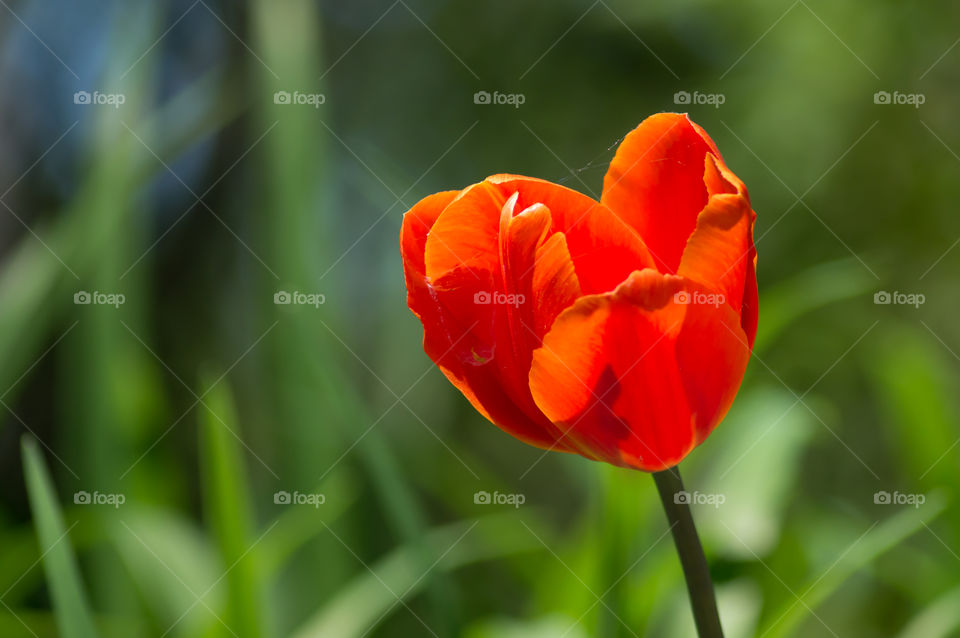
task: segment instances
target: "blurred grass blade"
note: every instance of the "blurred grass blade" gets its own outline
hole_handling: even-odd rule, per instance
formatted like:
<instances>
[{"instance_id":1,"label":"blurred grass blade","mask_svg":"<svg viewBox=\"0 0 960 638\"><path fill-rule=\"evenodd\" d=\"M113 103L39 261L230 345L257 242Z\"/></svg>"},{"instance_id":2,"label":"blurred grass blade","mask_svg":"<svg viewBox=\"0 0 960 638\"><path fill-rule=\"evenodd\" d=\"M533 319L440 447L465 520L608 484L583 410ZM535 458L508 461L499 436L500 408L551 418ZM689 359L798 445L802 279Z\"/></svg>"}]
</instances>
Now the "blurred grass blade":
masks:
<instances>
[{"instance_id":1,"label":"blurred grass blade","mask_svg":"<svg viewBox=\"0 0 960 638\"><path fill-rule=\"evenodd\" d=\"M138 508L125 511L123 522L110 530L117 551L149 609L157 618L162 630L170 630L170 635L180 635L190 638L209 635L211 629L222 628L213 614L222 615L224 606L223 586L213 586L222 573L215 551L202 531L190 520L172 511ZM203 605L197 602L197 596L202 597Z\"/></svg>"},{"instance_id":2,"label":"blurred grass blade","mask_svg":"<svg viewBox=\"0 0 960 638\"><path fill-rule=\"evenodd\" d=\"M82 240L76 223L70 218L63 218L47 228L38 225L35 231L40 239L29 236L23 238L12 250L0 268L0 338L0 386L8 403L16 396L14 389L18 378L38 354L43 352L43 339L47 338L47 331L54 318L68 303L67 284L77 282L50 252L44 244L53 246L52 251L69 261Z\"/></svg>"},{"instance_id":3,"label":"blurred grass blade","mask_svg":"<svg viewBox=\"0 0 960 638\"><path fill-rule=\"evenodd\" d=\"M96 197L104 189L100 181L104 165L121 166L124 173L136 176L123 190L136 189L165 168L150 154L142 151L133 156L126 150L131 141L126 130L101 134L91 148L102 149L85 160L92 168L74 199L63 209L49 216L53 221L48 224L36 222L31 225L36 236L26 235L7 254L0 268L0 359L0 392L10 391L5 400L9 403L16 394L12 385L41 351L50 327L71 303L73 293L84 286L68 269L81 278L104 253L109 234L97 232L98 228L112 228L116 218L95 225L85 215L98 205ZM216 88L216 72L212 71L186 87L158 109L145 117L145 129L164 131L150 145L171 164L182 153L237 117L241 103L236 86L238 81L231 76L223 81L224 98L217 103L211 95ZM117 200L117 193L106 189L105 195ZM142 126L134 121L133 126L139 130ZM188 110L191 117L183 118Z\"/></svg>"},{"instance_id":4,"label":"blurred grass blade","mask_svg":"<svg viewBox=\"0 0 960 638\"><path fill-rule=\"evenodd\" d=\"M151 147L172 166L174 161L209 137L223 130L243 113L246 107L246 97L241 90L242 77L240 73L220 66L215 66L205 71L151 112L143 115L143 130L162 133L154 135L149 141ZM136 183L145 183L159 171L166 170L151 154L137 158L133 171L137 176Z\"/></svg>"},{"instance_id":5,"label":"blurred grass blade","mask_svg":"<svg viewBox=\"0 0 960 638\"><path fill-rule=\"evenodd\" d=\"M561 614L552 614L532 619L518 619L503 617L482 620L469 627L462 638L556 638L560 636L564 638L588 638L588 634L579 624L571 625L571 618Z\"/></svg>"},{"instance_id":6,"label":"blurred grass blade","mask_svg":"<svg viewBox=\"0 0 960 638\"><path fill-rule=\"evenodd\" d=\"M946 507L946 499L942 494L931 493L922 508L907 508L879 524L846 553L824 574L817 577L811 586L795 590L801 593L803 604L794 599L785 603L784 607L769 616L770 624L759 634L769 638L781 638L793 635L798 626L810 616L810 612L837 590L850 576L896 546L942 514Z\"/></svg>"},{"instance_id":7,"label":"blurred grass blade","mask_svg":"<svg viewBox=\"0 0 960 638\"><path fill-rule=\"evenodd\" d=\"M271 290L261 298L268 299L281 285L303 290L321 289L332 300L337 293L332 280L340 271L330 270L332 276L321 282L322 275L338 262L329 225L334 217L337 180L328 147L338 137L314 109L305 109L278 102L274 97L279 92L325 92L320 66L323 22L315 4L308 0L284 2L284 11L277 11L275 2L259 0L251 5L256 49L263 59L250 62L259 76L257 103L262 130L271 130L263 142L267 204L264 231L269 246L268 261L277 278L265 278ZM341 451L357 440L357 430L375 422L361 395L344 376L336 362L342 350L313 314L288 312L274 338L275 371L272 377L285 455L288 459L284 479L300 485L311 485L323 471L337 463ZM422 542L426 527L421 507L388 443L375 428L360 438L357 448L390 524L405 544ZM353 565L345 563L336 545L326 545L304 567L311 578L328 591L335 592ZM453 633L456 622L455 584L430 578L428 593L441 634ZM321 411L335 427L318 426L317 413ZM327 319L335 327L350 323L350 317ZM298 589L287 596L303 596ZM324 308L346 307L332 303Z\"/></svg>"},{"instance_id":8,"label":"blurred grass blade","mask_svg":"<svg viewBox=\"0 0 960 638\"><path fill-rule=\"evenodd\" d=\"M485 560L500 558L511 554L542 549L535 537L511 514L487 517L470 524L462 522L430 530L425 534L423 544L407 544L393 551L343 587L338 594L293 634L292 638L350 638L366 635L391 613L402 609L406 602L427 584L429 572L434 570L447 571ZM423 563L423 547L429 547L430 563Z\"/></svg>"},{"instance_id":9,"label":"blurred grass blade","mask_svg":"<svg viewBox=\"0 0 960 638\"><path fill-rule=\"evenodd\" d=\"M331 200L332 184L326 150L328 138L316 113L275 103L275 92L300 90L320 93L320 20L315 3L299 0L284 2L284 10L277 10L276 3L262 0L249 5L253 46L264 63L250 58L248 72L258 79L255 84L256 136L270 130L255 153L262 153L263 209L273 213L261 217L260 235L265 245L264 259L280 280L261 268L264 286L257 299L268 301L278 289L315 290L322 261L328 253L330 214L317 199ZM335 387L339 369L318 337L324 332L314 319L301 313L287 313L266 346L272 371L265 384L271 394L273 418L278 425L275 435L283 462L282 473L283 484L302 489L313 487L323 472L335 464L345 445L335 424L352 422L341 418L335 409L349 389ZM300 555L277 594L287 609L282 613L300 618L311 611L317 589L329 596L355 569L331 539L320 534ZM311 579L311 592L291 584ZM335 294L325 282L322 292L332 299ZM270 305L272 315L278 306Z\"/></svg>"},{"instance_id":10,"label":"blurred grass blade","mask_svg":"<svg viewBox=\"0 0 960 638\"><path fill-rule=\"evenodd\" d=\"M834 302L866 294L875 288L876 282L857 260L851 258L817 265L786 281L765 289L760 305L761 314L754 349L760 353L769 345L794 321L806 313Z\"/></svg>"},{"instance_id":11,"label":"blurred grass blade","mask_svg":"<svg viewBox=\"0 0 960 638\"><path fill-rule=\"evenodd\" d=\"M786 520L786 513L803 471L803 458L817 430L817 425L810 411L799 405L793 395L783 389L764 387L743 396L734 406L724 422L724 436L716 441L709 457L697 455L685 461L685 465L699 471L691 472L690 489L707 485L712 493L723 496L724 500L719 506L697 508L696 517L698 530L711 551L733 560L750 560L754 554L765 556L777 546Z\"/></svg>"},{"instance_id":12,"label":"blurred grass blade","mask_svg":"<svg viewBox=\"0 0 960 638\"><path fill-rule=\"evenodd\" d=\"M945 638L958 635L960 631L960 588L955 588L939 598L911 621L898 636L898 638Z\"/></svg>"},{"instance_id":13,"label":"blurred grass blade","mask_svg":"<svg viewBox=\"0 0 960 638\"><path fill-rule=\"evenodd\" d=\"M224 577L229 592L225 623L240 638L256 638L263 635L263 623L261 613L264 603L261 593L255 541L252 537L252 511L249 499L248 483L237 433L237 422L233 401L224 380L207 393L205 401L209 409L201 407L201 453L204 499L207 521L216 539L225 572Z\"/></svg>"},{"instance_id":14,"label":"blurred grass blade","mask_svg":"<svg viewBox=\"0 0 960 638\"><path fill-rule=\"evenodd\" d=\"M901 463L906 475L917 477L917 484L927 488L954 483L959 452L956 448L958 413L955 402L955 388L958 380L953 361L936 340L936 336L919 327L899 323L884 328L876 348L871 352L873 365L868 366L869 378L875 383L881 418L891 424L882 431L890 433L889 444Z\"/></svg>"},{"instance_id":15,"label":"blurred grass blade","mask_svg":"<svg viewBox=\"0 0 960 638\"><path fill-rule=\"evenodd\" d=\"M310 493L323 494L335 494L336 496L325 503L322 510L306 507L288 507L277 517L269 535L264 537L259 548L262 573L268 579L275 577L287 562L309 543L326 530L328 525L339 518L355 501L359 497L358 480L346 470L346 466L342 466L332 473L315 489Z\"/></svg>"},{"instance_id":16,"label":"blurred grass blade","mask_svg":"<svg viewBox=\"0 0 960 638\"><path fill-rule=\"evenodd\" d=\"M48 471L35 442L32 438L25 437L22 442L25 480L32 514L35 524L45 573L55 613L58 630L61 638L95 638L97 634L79 572Z\"/></svg>"}]
</instances>

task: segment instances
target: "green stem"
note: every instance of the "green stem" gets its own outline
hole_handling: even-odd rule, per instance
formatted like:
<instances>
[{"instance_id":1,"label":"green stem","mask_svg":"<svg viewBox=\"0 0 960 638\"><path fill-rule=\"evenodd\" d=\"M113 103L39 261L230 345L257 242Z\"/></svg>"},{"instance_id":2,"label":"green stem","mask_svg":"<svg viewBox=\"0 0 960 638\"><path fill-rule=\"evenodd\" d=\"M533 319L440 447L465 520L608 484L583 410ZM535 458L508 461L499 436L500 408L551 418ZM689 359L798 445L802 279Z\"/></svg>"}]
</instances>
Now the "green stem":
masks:
<instances>
[{"instance_id":1,"label":"green stem","mask_svg":"<svg viewBox=\"0 0 960 638\"><path fill-rule=\"evenodd\" d=\"M697 631L700 638L723 638L713 585L705 555L696 530L689 506L689 497L685 491L678 468L673 468L652 474L654 479L669 523L685 577ZM679 497L682 492L685 496Z\"/></svg>"}]
</instances>

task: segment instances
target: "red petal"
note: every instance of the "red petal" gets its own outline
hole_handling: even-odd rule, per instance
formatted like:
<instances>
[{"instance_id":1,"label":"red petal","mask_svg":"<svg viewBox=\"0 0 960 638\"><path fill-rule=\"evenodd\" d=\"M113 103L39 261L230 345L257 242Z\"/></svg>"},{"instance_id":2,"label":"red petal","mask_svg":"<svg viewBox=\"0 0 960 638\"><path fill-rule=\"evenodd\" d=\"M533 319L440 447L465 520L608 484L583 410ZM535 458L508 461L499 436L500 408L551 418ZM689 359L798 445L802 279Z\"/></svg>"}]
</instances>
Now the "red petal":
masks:
<instances>
[{"instance_id":1,"label":"red petal","mask_svg":"<svg viewBox=\"0 0 960 638\"><path fill-rule=\"evenodd\" d=\"M425 242L423 262L431 315L424 319L426 351L481 413L512 435L534 445L567 451L566 446L557 443L554 426L539 412L530 395L527 378L532 352L557 314L580 296L579 288L563 236L550 232L551 214L542 204L515 215L516 196L509 203L496 186L486 182L472 186L451 200L432 227Z\"/></svg>"},{"instance_id":2,"label":"red petal","mask_svg":"<svg viewBox=\"0 0 960 638\"><path fill-rule=\"evenodd\" d=\"M758 291L756 275L756 265L757 257L755 248L751 247L751 251L746 258L747 264L747 270L741 314L741 326L746 334L750 347L753 347L757 330L758 320Z\"/></svg>"},{"instance_id":3,"label":"red petal","mask_svg":"<svg viewBox=\"0 0 960 638\"><path fill-rule=\"evenodd\" d=\"M491 272L498 269L498 245L500 211L506 199L498 190L483 182L468 187L459 193L448 205L432 228L426 241L424 257L427 277L434 282L451 272L462 270L487 271Z\"/></svg>"},{"instance_id":4,"label":"red petal","mask_svg":"<svg viewBox=\"0 0 960 638\"><path fill-rule=\"evenodd\" d=\"M424 254L427 235L439 216L450 202L458 195L460 191L445 191L428 196L421 200L404 215L402 225L400 237L400 243L409 297L411 288L422 284L422 279L425 273Z\"/></svg>"},{"instance_id":5,"label":"red petal","mask_svg":"<svg viewBox=\"0 0 960 638\"><path fill-rule=\"evenodd\" d=\"M723 295L726 301L739 315L742 304L749 259L753 246L752 232L755 215L746 196L735 191L713 194L697 219L696 227L686 244L677 273L691 279ZM707 175L719 175L719 168L713 155L706 155Z\"/></svg>"},{"instance_id":6,"label":"red petal","mask_svg":"<svg viewBox=\"0 0 960 638\"><path fill-rule=\"evenodd\" d=\"M581 294L580 288L565 236L558 232L551 233L551 211L542 204L535 204L510 219L508 228L509 238L508 266L505 270L508 284L515 293L524 296L525 332L533 338L537 348L559 313L574 303Z\"/></svg>"},{"instance_id":7,"label":"red petal","mask_svg":"<svg viewBox=\"0 0 960 638\"><path fill-rule=\"evenodd\" d=\"M634 273L614 293L586 296L560 315L534 355L530 375L531 390L538 407L566 433L564 441L586 457L654 472L678 463L725 415L739 386L750 352L738 315L728 305L680 304L674 296L680 292L707 294L707 290L678 276L664 275L649 269Z\"/></svg>"},{"instance_id":8,"label":"red petal","mask_svg":"<svg viewBox=\"0 0 960 638\"><path fill-rule=\"evenodd\" d=\"M543 180L513 175L496 175L488 178L488 182L497 185L505 198L519 192L516 210L523 210L537 203L545 205L552 214L552 231L564 233L579 281L585 295L611 291L635 270L653 266L654 262L640 235L605 206L578 192Z\"/></svg>"},{"instance_id":9,"label":"red petal","mask_svg":"<svg viewBox=\"0 0 960 638\"><path fill-rule=\"evenodd\" d=\"M741 180L727 168L713 142L703 129L681 114L662 113L650 117L626 137L620 146L605 178L602 202L640 232L661 272L682 274L720 293L741 316L741 324L751 347L756 333L758 306L755 269L756 255L752 237L755 215L750 206L749 195Z\"/></svg>"},{"instance_id":10,"label":"red petal","mask_svg":"<svg viewBox=\"0 0 960 638\"><path fill-rule=\"evenodd\" d=\"M683 114L661 113L648 118L623 139L605 177L601 201L638 232L653 256L660 272L676 273L687 238L693 231L698 214L706 204L708 192L704 180L704 157L709 151L720 157L714 144L702 129Z\"/></svg>"},{"instance_id":11,"label":"red petal","mask_svg":"<svg viewBox=\"0 0 960 638\"><path fill-rule=\"evenodd\" d=\"M742 265L742 278L743 282L741 302L739 307L728 300L732 307L740 312L741 324L751 349L756 335L758 316L758 294L756 276L756 265L757 257L753 236L756 214L752 209L746 187L718 158L708 154L704 179L711 196L707 209L712 208L715 193L738 193L735 204L743 214L730 229L719 229L731 245L736 245L741 251L736 260L725 268L724 275L718 281L715 277L710 281L702 280L703 283L716 289L731 288L735 291L739 288L731 272ZM687 261L686 253L692 251L697 252L701 249L695 247L701 239L700 226L709 226L712 221L703 219L705 210L698 219L698 228L688 242L682 261ZM718 250L717 255L727 255L729 251Z\"/></svg>"},{"instance_id":12,"label":"red petal","mask_svg":"<svg viewBox=\"0 0 960 638\"><path fill-rule=\"evenodd\" d=\"M458 195L459 191L446 191L427 196L421 200L404 215L400 235L400 244L407 295L407 304L411 310L425 325L435 323L438 313L432 290L426 278L424 257L427 238L430 231L439 216L449 203ZM424 343L428 356L436 360L432 352L438 351L443 352L442 344L431 343L430 335L425 332Z\"/></svg>"}]
</instances>

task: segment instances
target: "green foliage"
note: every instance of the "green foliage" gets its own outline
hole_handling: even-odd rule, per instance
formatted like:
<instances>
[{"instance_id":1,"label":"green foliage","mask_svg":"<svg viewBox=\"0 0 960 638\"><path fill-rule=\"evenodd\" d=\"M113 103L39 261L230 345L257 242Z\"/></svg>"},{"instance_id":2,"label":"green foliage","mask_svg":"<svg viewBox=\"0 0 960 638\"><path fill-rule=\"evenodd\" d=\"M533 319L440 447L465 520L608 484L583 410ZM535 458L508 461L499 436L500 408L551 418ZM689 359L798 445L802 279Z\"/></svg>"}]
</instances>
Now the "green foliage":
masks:
<instances>
[{"instance_id":1,"label":"green foliage","mask_svg":"<svg viewBox=\"0 0 960 638\"><path fill-rule=\"evenodd\" d=\"M35 441L25 437L22 446L26 484L38 539L38 546L51 595L58 631L65 638L95 638L99 635L95 627L68 533L51 478Z\"/></svg>"},{"instance_id":2,"label":"green foliage","mask_svg":"<svg viewBox=\"0 0 960 638\"><path fill-rule=\"evenodd\" d=\"M237 420L231 397L224 384L209 385L206 410L202 417L201 437L202 476L206 521L217 543L221 571L225 576L228 601L227 610L223 623L227 629L233 628L243 638L258 638L264 634L263 618L264 600L260 590L263 582L258 563L257 540L253 532L253 513L239 435L237 431Z\"/></svg>"},{"instance_id":3,"label":"green foliage","mask_svg":"<svg viewBox=\"0 0 960 638\"><path fill-rule=\"evenodd\" d=\"M90 59L69 56L38 13L21 14L51 50L36 44L38 60L53 52L89 86L125 93L125 107L70 110L78 123L48 155L16 156L41 129L17 124L55 120L48 144L64 131L60 79L40 77L55 99L27 97L11 85L9 139L0 160L27 172L2 199L10 209L0 248L0 434L9 444L2 454L0 520L0 636L250 638L438 635L486 638L690 636L693 628L678 562L650 476L522 446L478 416L422 354L420 325L406 308L396 240L402 215L419 197L505 171L530 174L596 193L617 140L649 112L685 109L708 130L749 190L756 211L761 314L754 357L730 415L682 465L688 489L709 499L694 506L729 638L850 635L922 638L958 635L960 520L955 491L960 465L956 299L957 172L955 7L923 12L892 2L596 3L383 3L252 0L130 8L100 20ZM121 308L72 303L78 289L125 293ZM874 104L874 91L924 92L924 107ZM473 104L478 89L526 95L521 108ZM723 106L675 104L675 91L723 92ZM874 304L877 291L924 293L924 305ZM478 491L525 495L519 508L475 503ZM80 490L124 496L120 507L69 502ZM318 307L271 302L283 290L325 295ZM285 104L276 93L324 94L322 105ZM12 32L4 56L23 55ZM21 76L39 77L33 60ZM314 500L282 502L281 493Z\"/></svg>"}]
</instances>

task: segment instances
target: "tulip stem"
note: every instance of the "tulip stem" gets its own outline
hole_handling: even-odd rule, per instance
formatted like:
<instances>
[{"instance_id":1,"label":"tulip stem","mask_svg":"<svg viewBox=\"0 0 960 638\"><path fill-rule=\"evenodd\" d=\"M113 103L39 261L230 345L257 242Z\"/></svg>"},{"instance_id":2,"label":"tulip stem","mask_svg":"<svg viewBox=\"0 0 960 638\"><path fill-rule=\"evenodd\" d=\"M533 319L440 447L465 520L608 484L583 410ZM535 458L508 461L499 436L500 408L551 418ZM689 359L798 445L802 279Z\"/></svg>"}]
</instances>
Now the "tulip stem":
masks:
<instances>
[{"instance_id":1,"label":"tulip stem","mask_svg":"<svg viewBox=\"0 0 960 638\"><path fill-rule=\"evenodd\" d=\"M723 638L722 630L713 585L705 555L696 530L689 506L689 497L684 489L678 467L652 473L668 520L684 574L691 603L695 623L699 638Z\"/></svg>"}]
</instances>

